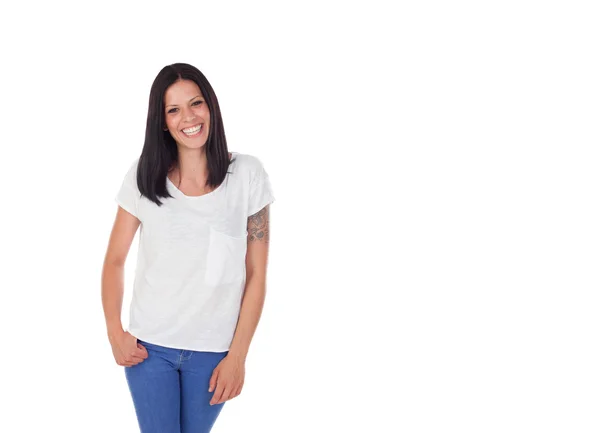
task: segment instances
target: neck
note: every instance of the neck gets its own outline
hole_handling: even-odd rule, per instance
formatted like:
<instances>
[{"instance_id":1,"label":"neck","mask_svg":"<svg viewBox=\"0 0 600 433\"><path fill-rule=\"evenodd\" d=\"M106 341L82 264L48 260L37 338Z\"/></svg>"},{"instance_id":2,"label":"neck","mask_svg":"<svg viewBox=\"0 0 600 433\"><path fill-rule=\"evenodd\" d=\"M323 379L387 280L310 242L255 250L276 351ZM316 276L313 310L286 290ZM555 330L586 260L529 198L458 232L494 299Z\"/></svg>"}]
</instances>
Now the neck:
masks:
<instances>
[{"instance_id":1,"label":"neck","mask_svg":"<svg viewBox=\"0 0 600 433\"><path fill-rule=\"evenodd\" d=\"M203 147L199 149L182 149L181 146L178 150L178 162L175 171L180 181L181 180L196 183L200 185L204 185L207 175L207 160L205 151Z\"/></svg>"}]
</instances>

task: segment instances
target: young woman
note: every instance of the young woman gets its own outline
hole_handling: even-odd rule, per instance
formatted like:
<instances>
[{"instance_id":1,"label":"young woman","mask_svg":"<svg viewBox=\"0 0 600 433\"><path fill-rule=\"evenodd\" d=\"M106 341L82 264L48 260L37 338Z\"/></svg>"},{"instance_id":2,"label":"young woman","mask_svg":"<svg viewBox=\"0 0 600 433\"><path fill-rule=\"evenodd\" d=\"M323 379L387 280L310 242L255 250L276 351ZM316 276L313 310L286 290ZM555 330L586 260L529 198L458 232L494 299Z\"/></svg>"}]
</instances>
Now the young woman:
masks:
<instances>
[{"instance_id":1,"label":"young woman","mask_svg":"<svg viewBox=\"0 0 600 433\"><path fill-rule=\"evenodd\" d=\"M144 147L126 174L116 197L118 208L104 263L102 278L102 299L110 344L117 364L123 366L142 433L191 432L209 432L226 401L240 395L244 381L246 356L261 314L264 300L269 239L269 205L274 199L268 175L259 159L251 155L228 151L219 105L213 89L203 74L191 65L179 63L165 67L160 71L151 88ZM128 330L124 330L121 321L125 261L138 226L140 231L137 263Z\"/></svg>"}]
</instances>

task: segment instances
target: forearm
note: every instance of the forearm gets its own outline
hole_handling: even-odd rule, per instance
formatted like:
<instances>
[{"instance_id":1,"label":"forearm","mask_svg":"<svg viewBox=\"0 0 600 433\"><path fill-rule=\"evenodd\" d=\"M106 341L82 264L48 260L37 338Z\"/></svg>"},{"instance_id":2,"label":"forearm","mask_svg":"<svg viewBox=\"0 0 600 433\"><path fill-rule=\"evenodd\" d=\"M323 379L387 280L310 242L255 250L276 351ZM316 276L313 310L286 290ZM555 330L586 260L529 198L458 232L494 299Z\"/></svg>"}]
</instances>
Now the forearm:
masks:
<instances>
[{"instance_id":1,"label":"forearm","mask_svg":"<svg viewBox=\"0 0 600 433\"><path fill-rule=\"evenodd\" d=\"M245 360L253 337L261 316L266 293L266 279L264 274L257 273L249 276L247 280L236 330L229 351L229 355L238 357Z\"/></svg>"},{"instance_id":2,"label":"forearm","mask_svg":"<svg viewBox=\"0 0 600 433\"><path fill-rule=\"evenodd\" d=\"M124 266L108 262L105 262L102 275L102 301L108 334L109 338L123 331L121 316L124 287Z\"/></svg>"}]
</instances>

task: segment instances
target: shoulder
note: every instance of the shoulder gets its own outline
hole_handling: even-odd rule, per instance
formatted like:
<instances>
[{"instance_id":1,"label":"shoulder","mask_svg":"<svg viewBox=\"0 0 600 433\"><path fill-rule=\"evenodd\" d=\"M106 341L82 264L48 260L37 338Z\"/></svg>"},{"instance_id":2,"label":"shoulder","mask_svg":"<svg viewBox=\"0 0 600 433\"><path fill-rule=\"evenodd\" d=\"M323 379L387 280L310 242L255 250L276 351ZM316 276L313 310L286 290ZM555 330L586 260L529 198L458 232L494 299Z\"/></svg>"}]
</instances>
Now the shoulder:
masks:
<instances>
[{"instance_id":1,"label":"shoulder","mask_svg":"<svg viewBox=\"0 0 600 433\"><path fill-rule=\"evenodd\" d=\"M264 170L263 164L261 160L257 156L246 153L237 153L237 151L235 155L236 159L236 166L234 170L248 181L252 182L255 178L263 176Z\"/></svg>"},{"instance_id":2,"label":"shoulder","mask_svg":"<svg viewBox=\"0 0 600 433\"><path fill-rule=\"evenodd\" d=\"M256 156L250 154L240 153L235 153L236 160L240 169L251 171L255 171L262 168L262 163L260 159Z\"/></svg>"},{"instance_id":3,"label":"shoulder","mask_svg":"<svg viewBox=\"0 0 600 433\"><path fill-rule=\"evenodd\" d=\"M132 186L137 187L137 175L140 157L137 157L133 160L129 161L124 176L124 182Z\"/></svg>"},{"instance_id":4,"label":"shoulder","mask_svg":"<svg viewBox=\"0 0 600 433\"><path fill-rule=\"evenodd\" d=\"M261 176L264 171L264 167L262 162L260 158L254 155L242 153L236 153L236 158L237 168L238 172L247 175L251 179L257 176Z\"/></svg>"}]
</instances>

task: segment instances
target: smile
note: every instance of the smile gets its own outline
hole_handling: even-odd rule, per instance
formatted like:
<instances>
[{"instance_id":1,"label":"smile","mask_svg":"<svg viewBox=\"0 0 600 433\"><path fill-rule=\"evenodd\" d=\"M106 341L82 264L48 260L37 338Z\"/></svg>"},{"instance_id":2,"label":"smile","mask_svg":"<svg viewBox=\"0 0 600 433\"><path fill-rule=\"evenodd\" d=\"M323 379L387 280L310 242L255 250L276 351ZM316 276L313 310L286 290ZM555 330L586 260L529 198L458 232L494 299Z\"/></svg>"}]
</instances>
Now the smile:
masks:
<instances>
[{"instance_id":1,"label":"smile","mask_svg":"<svg viewBox=\"0 0 600 433\"><path fill-rule=\"evenodd\" d=\"M187 128L182 130L182 131L185 135L189 137L193 137L199 135L201 132L203 124L200 124L193 127Z\"/></svg>"}]
</instances>

